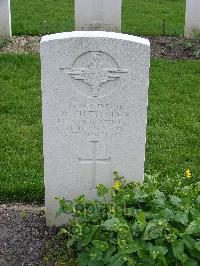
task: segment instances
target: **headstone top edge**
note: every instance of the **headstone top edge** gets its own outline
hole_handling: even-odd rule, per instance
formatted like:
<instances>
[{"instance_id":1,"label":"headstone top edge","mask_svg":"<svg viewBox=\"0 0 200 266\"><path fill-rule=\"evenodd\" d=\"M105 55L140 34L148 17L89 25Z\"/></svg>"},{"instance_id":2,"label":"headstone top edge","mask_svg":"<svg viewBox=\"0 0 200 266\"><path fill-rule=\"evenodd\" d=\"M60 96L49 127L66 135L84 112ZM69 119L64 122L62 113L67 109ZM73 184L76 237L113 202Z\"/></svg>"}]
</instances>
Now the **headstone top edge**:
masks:
<instances>
[{"instance_id":1,"label":"headstone top edge","mask_svg":"<svg viewBox=\"0 0 200 266\"><path fill-rule=\"evenodd\" d=\"M98 38L103 38L123 40L132 42L137 43L148 46L150 47L150 43L148 39L143 38L126 34L120 33L111 32L101 31L74 31L72 32L65 32L47 35L43 36L40 43L44 43L61 39L80 38L89 37Z\"/></svg>"}]
</instances>

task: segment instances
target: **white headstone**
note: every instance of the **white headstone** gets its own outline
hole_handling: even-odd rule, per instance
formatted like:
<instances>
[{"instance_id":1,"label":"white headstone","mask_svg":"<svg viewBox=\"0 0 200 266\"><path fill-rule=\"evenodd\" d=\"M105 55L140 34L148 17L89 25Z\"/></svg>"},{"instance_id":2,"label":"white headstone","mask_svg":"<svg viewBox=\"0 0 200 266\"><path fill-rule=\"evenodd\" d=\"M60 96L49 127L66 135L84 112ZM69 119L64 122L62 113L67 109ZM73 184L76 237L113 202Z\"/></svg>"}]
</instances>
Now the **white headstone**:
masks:
<instances>
[{"instance_id":1,"label":"white headstone","mask_svg":"<svg viewBox=\"0 0 200 266\"><path fill-rule=\"evenodd\" d=\"M100 30L117 32L121 32L121 4L122 0L75 0L75 26L76 30Z\"/></svg>"},{"instance_id":2,"label":"white headstone","mask_svg":"<svg viewBox=\"0 0 200 266\"><path fill-rule=\"evenodd\" d=\"M144 174L145 143L146 135L147 105L149 76L150 46L148 40L119 33L95 32L84 32L61 33L42 37L41 42L41 52L43 127L44 161L45 179L45 191L48 225L58 225L67 221L62 217L55 219L55 215L59 205L53 197L58 196L72 199L79 194L85 194L90 197L96 195L95 186L100 183L108 185L112 184L113 171L117 171L131 181L142 181Z\"/></svg>"},{"instance_id":3,"label":"white headstone","mask_svg":"<svg viewBox=\"0 0 200 266\"><path fill-rule=\"evenodd\" d=\"M192 38L198 35L200 35L200 0L186 0L186 7L185 24L185 37L190 38Z\"/></svg>"},{"instance_id":4,"label":"white headstone","mask_svg":"<svg viewBox=\"0 0 200 266\"><path fill-rule=\"evenodd\" d=\"M0 36L3 37L10 37L12 35L11 30L11 22L10 5L10 0L0 0Z\"/></svg>"}]
</instances>

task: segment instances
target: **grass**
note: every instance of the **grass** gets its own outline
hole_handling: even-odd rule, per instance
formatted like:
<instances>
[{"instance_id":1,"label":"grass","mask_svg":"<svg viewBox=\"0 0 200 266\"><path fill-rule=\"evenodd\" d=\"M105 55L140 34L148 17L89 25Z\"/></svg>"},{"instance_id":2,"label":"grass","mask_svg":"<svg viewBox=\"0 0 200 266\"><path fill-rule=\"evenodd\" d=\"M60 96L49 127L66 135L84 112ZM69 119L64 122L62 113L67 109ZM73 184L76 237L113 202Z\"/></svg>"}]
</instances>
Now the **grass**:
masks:
<instances>
[{"instance_id":1,"label":"grass","mask_svg":"<svg viewBox=\"0 0 200 266\"><path fill-rule=\"evenodd\" d=\"M10 55L0 55L0 77L1 91L0 114L0 185L0 199L4 200L7 199L14 201L43 201L43 182L42 178L43 174L42 141L41 112L40 76L39 75L40 70L38 57Z\"/></svg>"},{"instance_id":2,"label":"grass","mask_svg":"<svg viewBox=\"0 0 200 266\"><path fill-rule=\"evenodd\" d=\"M181 175L188 166L196 177L199 175L200 169L199 142L200 123L199 102L200 93L199 86L200 74L199 70L200 66L200 61L171 61L158 59L151 61L151 72L149 96L148 123L146 163L146 172L152 173L155 171L160 171L163 177L167 175L171 176L173 179L173 175L177 174Z\"/></svg>"},{"instance_id":3,"label":"grass","mask_svg":"<svg viewBox=\"0 0 200 266\"><path fill-rule=\"evenodd\" d=\"M127 0L123 1L122 24L122 32L123 32L135 35L142 35L147 36L151 35L153 36L166 34L167 35L182 35L184 31L185 7L185 0L139 0Z\"/></svg>"},{"instance_id":4,"label":"grass","mask_svg":"<svg viewBox=\"0 0 200 266\"><path fill-rule=\"evenodd\" d=\"M28 0L13 0L11 4L12 18L12 29L14 35L21 35L25 34L30 35L43 35L49 33L61 32L66 31L72 31L74 28L74 7L73 0L36 0L32 1Z\"/></svg>"},{"instance_id":5,"label":"grass","mask_svg":"<svg viewBox=\"0 0 200 266\"><path fill-rule=\"evenodd\" d=\"M167 35L179 35L183 34L184 24L185 0L152 0L154 1L144 0L140 1L136 0L123 0L122 17L122 32L137 35L163 35L164 32ZM21 35L25 34L32 35L43 35L49 33L68 31L72 31L74 28L74 0L57 0L55 5L55 0L36 0L32 1L28 0L12 0L11 6L12 12L12 27L14 35ZM165 30L163 25L165 19Z\"/></svg>"},{"instance_id":6,"label":"grass","mask_svg":"<svg viewBox=\"0 0 200 266\"><path fill-rule=\"evenodd\" d=\"M43 202L44 195L43 174L42 139L41 112L40 71L39 56L27 55L0 55L0 81L1 87L0 120L0 201L6 201ZM154 59L151 63L151 74L149 96L148 127L146 161L145 166L146 172L161 172L161 177L172 176L183 173L184 169L188 167L192 170L193 175L196 176L200 171L200 161L198 148L200 127L199 106L199 81L200 75L199 71L200 65L200 61L172 61L161 59Z\"/></svg>"}]
</instances>

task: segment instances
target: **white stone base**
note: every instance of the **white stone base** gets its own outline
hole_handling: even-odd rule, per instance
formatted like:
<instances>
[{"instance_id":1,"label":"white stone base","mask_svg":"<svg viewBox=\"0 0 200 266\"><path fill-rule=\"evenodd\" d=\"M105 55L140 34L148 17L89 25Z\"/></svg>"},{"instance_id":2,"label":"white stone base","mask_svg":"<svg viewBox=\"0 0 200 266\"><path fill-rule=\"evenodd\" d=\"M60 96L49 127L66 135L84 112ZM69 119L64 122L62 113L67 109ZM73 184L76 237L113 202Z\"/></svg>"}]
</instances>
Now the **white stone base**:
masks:
<instances>
[{"instance_id":1,"label":"white stone base","mask_svg":"<svg viewBox=\"0 0 200 266\"><path fill-rule=\"evenodd\" d=\"M185 37L189 38L193 38L199 36L200 34L200 0L186 0L186 7L185 24Z\"/></svg>"}]
</instances>

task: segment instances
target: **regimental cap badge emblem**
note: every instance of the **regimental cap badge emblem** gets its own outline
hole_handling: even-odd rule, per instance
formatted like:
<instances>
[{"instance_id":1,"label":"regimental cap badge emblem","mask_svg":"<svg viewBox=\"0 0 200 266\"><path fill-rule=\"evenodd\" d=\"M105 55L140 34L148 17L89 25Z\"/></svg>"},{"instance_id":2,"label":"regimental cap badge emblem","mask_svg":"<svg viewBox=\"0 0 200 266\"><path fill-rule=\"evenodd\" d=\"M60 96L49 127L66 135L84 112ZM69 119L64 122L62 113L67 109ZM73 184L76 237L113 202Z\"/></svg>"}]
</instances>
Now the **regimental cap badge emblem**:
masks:
<instances>
[{"instance_id":1,"label":"regimental cap badge emblem","mask_svg":"<svg viewBox=\"0 0 200 266\"><path fill-rule=\"evenodd\" d=\"M88 52L81 55L77 58L71 68L60 68L61 71L70 76L77 90L82 94L91 97L102 97L107 95L111 93L115 90L117 80L119 80L122 74L128 72L128 69L119 68L117 63L114 58L104 52L100 52Z\"/></svg>"}]
</instances>

